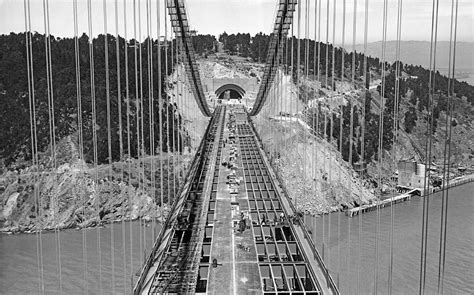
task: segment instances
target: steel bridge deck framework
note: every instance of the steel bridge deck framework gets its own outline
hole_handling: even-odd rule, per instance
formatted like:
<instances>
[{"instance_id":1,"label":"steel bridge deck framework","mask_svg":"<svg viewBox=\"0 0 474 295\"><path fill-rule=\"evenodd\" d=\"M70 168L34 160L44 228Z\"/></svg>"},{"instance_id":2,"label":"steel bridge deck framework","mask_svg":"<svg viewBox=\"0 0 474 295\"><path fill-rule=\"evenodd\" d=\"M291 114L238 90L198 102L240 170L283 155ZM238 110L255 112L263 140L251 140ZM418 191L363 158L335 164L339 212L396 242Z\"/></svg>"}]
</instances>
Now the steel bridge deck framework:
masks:
<instances>
[{"instance_id":1,"label":"steel bridge deck framework","mask_svg":"<svg viewBox=\"0 0 474 295\"><path fill-rule=\"evenodd\" d=\"M329 286L328 275L309 254L314 254L300 225L293 224L292 217L295 211L283 195L275 176L268 163L247 113L242 106L227 107L219 106L209 125L201 149L194 162L196 172L189 176L187 190L182 192L182 206L169 213L174 222L166 222L173 227L163 229L169 236L154 246L162 251L154 250L155 256L151 255L135 289L135 294L180 293L192 293L239 294L243 293L266 294L329 294L338 293L337 289ZM245 230L239 231L239 223L245 219ZM221 165L230 162L234 163L233 167ZM231 177L234 181L234 185L230 187Z\"/></svg>"}]
</instances>

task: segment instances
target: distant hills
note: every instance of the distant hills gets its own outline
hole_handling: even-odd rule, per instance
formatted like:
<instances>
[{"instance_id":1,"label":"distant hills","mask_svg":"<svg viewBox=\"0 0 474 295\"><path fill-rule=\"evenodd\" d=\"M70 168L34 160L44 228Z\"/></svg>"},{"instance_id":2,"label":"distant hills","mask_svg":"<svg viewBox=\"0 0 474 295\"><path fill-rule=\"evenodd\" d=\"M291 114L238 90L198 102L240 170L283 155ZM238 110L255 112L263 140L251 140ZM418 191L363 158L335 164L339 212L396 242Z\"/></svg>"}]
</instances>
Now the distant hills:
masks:
<instances>
[{"instance_id":1,"label":"distant hills","mask_svg":"<svg viewBox=\"0 0 474 295\"><path fill-rule=\"evenodd\" d=\"M428 69L430 65L430 42L424 41L402 41L400 45L401 53L401 60L406 64L420 65ZM474 73L474 43L470 42L458 42L456 46L456 73ZM449 66L449 41L441 41L437 42L436 55L436 68L442 73L446 74ZM367 55L382 58L382 41L367 43ZM388 41L386 44L386 61L395 61L396 53L396 41ZM356 52L363 52L364 48L364 44L356 44ZM351 50L352 46L346 46L346 50Z\"/></svg>"}]
</instances>

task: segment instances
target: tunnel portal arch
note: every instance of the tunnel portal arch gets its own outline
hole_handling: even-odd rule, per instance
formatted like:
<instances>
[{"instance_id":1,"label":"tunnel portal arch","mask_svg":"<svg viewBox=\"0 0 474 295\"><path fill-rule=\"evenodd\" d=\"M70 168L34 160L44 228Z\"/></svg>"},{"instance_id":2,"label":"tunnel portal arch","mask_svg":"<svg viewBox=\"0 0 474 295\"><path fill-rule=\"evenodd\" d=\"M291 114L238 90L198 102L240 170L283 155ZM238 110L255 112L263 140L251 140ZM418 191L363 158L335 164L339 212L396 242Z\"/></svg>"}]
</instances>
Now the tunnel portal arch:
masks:
<instances>
[{"instance_id":1,"label":"tunnel portal arch","mask_svg":"<svg viewBox=\"0 0 474 295\"><path fill-rule=\"evenodd\" d=\"M225 84L221 86L215 91L216 97L223 100L225 92L229 91L230 95L230 98L238 99L244 97L245 93L244 89L238 85L234 84Z\"/></svg>"}]
</instances>

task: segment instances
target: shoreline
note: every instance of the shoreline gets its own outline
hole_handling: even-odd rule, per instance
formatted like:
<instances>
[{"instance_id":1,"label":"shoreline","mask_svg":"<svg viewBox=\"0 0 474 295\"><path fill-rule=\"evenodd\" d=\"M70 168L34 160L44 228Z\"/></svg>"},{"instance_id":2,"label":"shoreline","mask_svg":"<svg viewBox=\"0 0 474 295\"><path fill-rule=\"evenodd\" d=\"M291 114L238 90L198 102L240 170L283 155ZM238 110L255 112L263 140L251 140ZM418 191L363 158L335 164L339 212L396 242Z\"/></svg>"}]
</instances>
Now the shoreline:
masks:
<instances>
[{"instance_id":1,"label":"shoreline","mask_svg":"<svg viewBox=\"0 0 474 295\"><path fill-rule=\"evenodd\" d=\"M95 220L90 221L89 223L82 226L76 225L59 226L58 228L53 228L49 227L41 230L37 230L30 228L26 229L12 228L0 228L0 235L15 235L43 233L55 232L56 230L63 231L75 229L76 230L93 229L99 227L106 227L107 225L111 225L115 223L127 222L134 222L140 220L139 216L134 218L125 220L102 221L98 225ZM359 214L374 210L372 207L384 208L400 202L403 202L397 199L403 199L403 201L409 200L414 196L402 197L408 195L406 193L387 198L380 201L375 200L375 203L360 206L343 210L337 210L318 213L320 214L312 214L304 212L304 215L307 215L315 217L338 212L344 212L349 218ZM448 187L444 188L440 187L429 194L430 196L436 193L456 187L465 185L474 182L474 174L468 174L450 183ZM154 221L159 224L163 224L166 220L164 220L160 217L153 218L148 215L142 217L142 222L147 225ZM385 200L392 200L388 202Z\"/></svg>"},{"instance_id":2,"label":"shoreline","mask_svg":"<svg viewBox=\"0 0 474 295\"><path fill-rule=\"evenodd\" d=\"M108 226L108 225L112 225L116 223L120 223L125 222L127 223L139 221L140 217L135 217L137 218L123 220L103 221L98 224L94 221L92 221L88 224L83 226L78 225L74 226L59 226L56 228L49 227L39 230L33 229L29 229L21 230L17 228L15 229L8 228L8 229L4 228L0 229L0 235L27 235L39 233L52 233L56 231L79 230L94 229L100 227L104 228ZM143 216L141 222L146 225L148 225L154 221L158 224L163 224L164 222L161 217L157 217L153 218L148 216Z\"/></svg>"},{"instance_id":3,"label":"shoreline","mask_svg":"<svg viewBox=\"0 0 474 295\"><path fill-rule=\"evenodd\" d=\"M417 196L414 192L418 189L414 189L410 191L399 195L391 197L386 198L382 200L376 200L374 203L361 206L344 210L347 217L351 217L378 209L388 207L401 202L409 201L413 197ZM469 174L464 176L463 176L458 179L451 182L445 187L432 188L432 191L428 194L426 196L431 196L439 192L446 191L453 188L474 182L474 174ZM419 196L420 198L425 196L420 195Z\"/></svg>"}]
</instances>

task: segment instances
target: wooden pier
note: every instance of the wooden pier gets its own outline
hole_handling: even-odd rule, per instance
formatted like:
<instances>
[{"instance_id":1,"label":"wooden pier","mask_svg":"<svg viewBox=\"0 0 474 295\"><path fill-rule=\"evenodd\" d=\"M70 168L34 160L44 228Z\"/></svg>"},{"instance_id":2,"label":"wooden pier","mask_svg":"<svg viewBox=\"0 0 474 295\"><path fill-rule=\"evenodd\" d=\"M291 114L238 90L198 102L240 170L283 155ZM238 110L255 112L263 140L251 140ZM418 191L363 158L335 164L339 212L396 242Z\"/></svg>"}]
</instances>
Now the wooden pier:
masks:
<instances>
[{"instance_id":1,"label":"wooden pier","mask_svg":"<svg viewBox=\"0 0 474 295\"><path fill-rule=\"evenodd\" d=\"M346 215L351 217L368 212L376 210L378 208L382 208L391 206L391 205L409 200L415 195L419 194L420 190L418 189L413 189L408 192L404 193L403 194L375 202L371 204L364 205L346 210Z\"/></svg>"},{"instance_id":2,"label":"wooden pier","mask_svg":"<svg viewBox=\"0 0 474 295\"><path fill-rule=\"evenodd\" d=\"M376 210L377 208L381 208L388 207L394 204L410 200L415 195L423 196L422 189L412 189L412 190L397 196L374 202L370 204L364 205L346 210L346 215L351 217L368 212ZM474 182L474 175L468 175L462 177L453 179L444 189L448 189L454 187L466 184L467 183ZM434 194L435 193L443 190L443 187L437 187L433 188L430 194Z\"/></svg>"}]
</instances>

